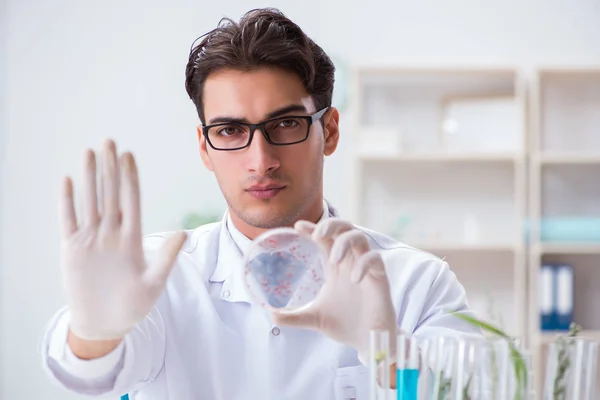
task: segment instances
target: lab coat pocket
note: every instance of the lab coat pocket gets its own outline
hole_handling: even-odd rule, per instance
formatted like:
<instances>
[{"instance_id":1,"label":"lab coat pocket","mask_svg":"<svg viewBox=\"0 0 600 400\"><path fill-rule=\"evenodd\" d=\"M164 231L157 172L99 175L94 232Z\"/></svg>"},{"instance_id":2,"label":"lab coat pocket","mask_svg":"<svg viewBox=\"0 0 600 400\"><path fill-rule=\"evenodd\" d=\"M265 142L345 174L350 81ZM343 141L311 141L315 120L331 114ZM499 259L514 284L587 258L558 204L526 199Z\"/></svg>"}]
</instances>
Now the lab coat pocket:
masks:
<instances>
[{"instance_id":1,"label":"lab coat pocket","mask_svg":"<svg viewBox=\"0 0 600 400\"><path fill-rule=\"evenodd\" d=\"M369 390L368 391L369 379L369 372L367 367L360 365L357 366L338 368L335 373L334 382L334 386L335 400L368 400Z\"/></svg>"}]
</instances>

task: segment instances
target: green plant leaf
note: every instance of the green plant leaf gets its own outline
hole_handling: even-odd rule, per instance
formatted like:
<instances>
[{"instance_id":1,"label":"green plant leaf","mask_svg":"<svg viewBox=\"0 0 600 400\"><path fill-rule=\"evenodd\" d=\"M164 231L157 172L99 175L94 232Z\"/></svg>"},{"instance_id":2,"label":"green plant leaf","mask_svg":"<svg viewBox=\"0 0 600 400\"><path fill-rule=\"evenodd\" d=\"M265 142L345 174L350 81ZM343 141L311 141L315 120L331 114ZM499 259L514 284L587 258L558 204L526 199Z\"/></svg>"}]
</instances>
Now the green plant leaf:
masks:
<instances>
[{"instance_id":1,"label":"green plant leaf","mask_svg":"<svg viewBox=\"0 0 600 400\"><path fill-rule=\"evenodd\" d=\"M453 314L457 317L478 327L486 331L497 335L504 338L511 339L513 338L507 334L497 327L491 324L465 314L460 312L454 312Z\"/></svg>"},{"instance_id":2,"label":"green plant leaf","mask_svg":"<svg viewBox=\"0 0 600 400\"><path fill-rule=\"evenodd\" d=\"M580 326L574 323L572 323L567 334L563 336L559 336L555 341L555 345L558 351L557 358L557 363L558 365L556 375L553 384L553 400L563 400L566 393L566 388L565 377L571 365L571 361L568 356L568 347L571 343L570 339L576 337L581 330Z\"/></svg>"},{"instance_id":3,"label":"green plant leaf","mask_svg":"<svg viewBox=\"0 0 600 400\"><path fill-rule=\"evenodd\" d=\"M473 376L473 374L471 374L468 379L463 389L463 400L469 400L470 398L469 394L469 390Z\"/></svg>"},{"instance_id":4,"label":"green plant leaf","mask_svg":"<svg viewBox=\"0 0 600 400\"><path fill-rule=\"evenodd\" d=\"M438 394L437 399L440 400L446 400L447 397L450 392L451 388L452 380L449 378L444 377L443 372L440 372L440 382Z\"/></svg>"}]
</instances>

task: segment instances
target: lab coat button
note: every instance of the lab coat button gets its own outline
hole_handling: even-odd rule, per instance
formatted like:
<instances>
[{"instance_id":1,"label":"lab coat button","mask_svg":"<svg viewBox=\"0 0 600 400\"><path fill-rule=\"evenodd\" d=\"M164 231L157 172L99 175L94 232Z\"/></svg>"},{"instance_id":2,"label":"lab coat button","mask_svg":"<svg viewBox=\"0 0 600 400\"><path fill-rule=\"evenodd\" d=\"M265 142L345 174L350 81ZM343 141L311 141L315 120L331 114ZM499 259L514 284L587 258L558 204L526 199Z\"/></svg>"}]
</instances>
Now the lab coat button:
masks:
<instances>
[{"instance_id":1,"label":"lab coat button","mask_svg":"<svg viewBox=\"0 0 600 400\"><path fill-rule=\"evenodd\" d=\"M356 389L355 387L347 386L342 388L343 395L343 399L346 400L357 400Z\"/></svg>"},{"instance_id":2,"label":"lab coat button","mask_svg":"<svg viewBox=\"0 0 600 400\"><path fill-rule=\"evenodd\" d=\"M226 299L229 298L230 294L230 291L226 290L228 291L225 291L222 295L222 297Z\"/></svg>"},{"instance_id":3,"label":"lab coat button","mask_svg":"<svg viewBox=\"0 0 600 400\"><path fill-rule=\"evenodd\" d=\"M280 329L278 327L274 327L271 331L274 336L278 336L280 333Z\"/></svg>"}]
</instances>

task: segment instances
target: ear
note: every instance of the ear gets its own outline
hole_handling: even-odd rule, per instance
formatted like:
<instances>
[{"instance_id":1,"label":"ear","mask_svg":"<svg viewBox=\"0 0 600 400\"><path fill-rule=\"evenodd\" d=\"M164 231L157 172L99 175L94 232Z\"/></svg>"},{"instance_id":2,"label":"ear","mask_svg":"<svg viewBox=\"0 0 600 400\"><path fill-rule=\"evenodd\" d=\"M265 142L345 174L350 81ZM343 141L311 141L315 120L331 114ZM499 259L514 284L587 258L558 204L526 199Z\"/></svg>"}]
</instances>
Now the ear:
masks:
<instances>
[{"instance_id":1,"label":"ear","mask_svg":"<svg viewBox=\"0 0 600 400\"><path fill-rule=\"evenodd\" d=\"M324 117L324 155L329 156L334 153L337 147L339 140L339 113L337 109L332 106L326 113Z\"/></svg>"},{"instance_id":2,"label":"ear","mask_svg":"<svg viewBox=\"0 0 600 400\"><path fill-rule=\"evenodd\" d=\"M197 134L199 143L199 147L201 158L203 162L203 163L208 170L213 171L213 168L212 163L208 155L206 139L204 135L203 134L202 129L199 125L197 128Z\"/></svg>"}]
</instances>

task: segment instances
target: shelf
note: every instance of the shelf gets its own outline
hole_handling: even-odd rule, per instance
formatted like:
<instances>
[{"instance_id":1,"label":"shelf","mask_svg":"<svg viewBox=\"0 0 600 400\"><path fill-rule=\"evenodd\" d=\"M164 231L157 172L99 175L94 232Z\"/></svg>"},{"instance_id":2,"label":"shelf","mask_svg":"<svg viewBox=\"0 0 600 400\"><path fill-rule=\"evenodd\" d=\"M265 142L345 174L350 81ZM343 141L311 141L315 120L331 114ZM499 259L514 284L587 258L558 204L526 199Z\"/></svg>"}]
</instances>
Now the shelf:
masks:
<instances>
[{"instance_id":1,"label":"shelf","mask_svg":"<svg viewBox=\"0 0 600 400\"><path fill-rule=\"evenodd\" d=\"M377 76L396 75L418 75L418 74L439 76L444 75L466 76L473 80L473 75L492 76L501 76L514 79L515 69L511 66L497 66L491 67L483 65L479 66L467 65L463 66L453 65L440 66L418 65L409 65L405 64L399 65L396 63L380 63L382 62L373 63L366 60L356 64L356 72L363 74L373 74Z\"/></svg>"},{"instance_id":2,"label":"shelf","mask_svg":"<svg viewBox=\"0 0 600 400\"><path fill-rule=\"evenodd\" d=\"M432 254L446 261L466 290L469 303L479 316L520 337L526 335L526 283L528 247L522 241L524 223L526 218L527 170L530 155L523 76L516 70L499 68L478 70L471 68L446 69L401 67L390 65L362 65L355 70L355 109L353 113L353 159L356 163L353 179L355 185L352 208L358 224L386 233L415 248Z\"/></svg>"},{"instance_id":3,"label":"shelf","mask_svg":"<svg viewBox=\"0 0 600 400\"><path fill-rule=\"evenodd\" d=\"M532 157L538 164L555 165L599 164L600 164L600 153L596 152L592 153L578 152L545 152Z\"/></svg>"},{"instance_id":4,"label":"shelf","mask_svg":"<svg viewBox=\"0 0 600 400\"><path fill-rule=\"evenodd\" d=\"M535 248L536 253L541 254L572 254L576 255L581 254L585 254L600 255L600 243L575 243L541 243L536 245Z\"/></svg>"},{"instance_id":5,"label":"shelf","mask_svg":"<svg viewBox=\"0 0 600 400\"><path fill-rule=\"evenodd\" d=\"M418 249L433 252L488 252L518 252L523 250L523 246L509 244L477 243L472 244L464 243L428 243L414 244L410 243L409 245Z\"/></svg>"},{"instance_id":6,"label":"shelf","mask_svg":"<svg viewBox=\"0 0 600 400\"><path fill-rule=\"evenodd\" d=\"M595 152L594 156L597 160L600 150L600 70L587 69L540 71L538 75L539 87L535 119L539 125L534 149L540 151L547 151L551 153L560 153L557 159L548 158L550 162L566 163L578 163L575 157L591 151ZM565 154L561 156L564 152L572 152L576 154Z\"/></svg>"},{"instance_id":7,"label":"shelf","mask_svg":"<svg viewBox=\"0 0 600 400\"><path fill-rule=\"evenodd\" d=\"M364 162L448 162L507 162L511 163L519 160L523 158L521 155L513 153L457 153L455 154L442 152L434 153L400 153L396 155L381 155L359 154L359 159Z\"/></svg>"},{"instance_id":8,"label":"shelf","mask_svg":"<svg viewBox=\"0 0 600 400\"><path fill-rule=\"evenodd\" d=\"M547 344L552 342L560 336L565 336L569 332L563 331L546 331L544 332L539 332L536 336L537 342L543 344ZM595 340L600 340L600 330L582 330L578 335L578 337Z\"/></svg>"},{"instance_id":9,"label":"shelf","mask_svg":"<svg viewBox=\"0 0 600 400\"><path fill-rule=\"evenodd\" d=\"M370 86L399 86L424 89L439 88L452 92L496 93L501 94L512 93L517 73L514 69L510 68L485 69L481 68L433 68L421 66L412 68L408 67L399 67L395 65L364 65L356 65L355 71L361 83Z\"/></svg>"},{"instance_id":10,"label":"shelf","mask_svg":"<svg viewBox=\"0 0 600 400\"><path fill-rule=\"evenodd\" d=\"M540 201L541 209L541 218L546 219L566 218L566 217L583 219L600 217L600 163L596 164L578 164L548 165L540 171L541 183L541 197Z\"/></svg>"},{"instance_id":11,"label":"shelf","mask_svg":"<svg viewBox=\"0 0 600 400\"><path fill-rule=\"evenodd\" d=\"M517 204L514 193L515 179L515 169L512 163L490 163L483 168L475 167L469 163L448 163L434 162L414 163L405 168L393 164L369 162L362 165L358 178L362 183L359 201L358 217L359 223L383 232L393 232L395 236L402 237L408 243L430 244L449 243L514 243L520 223L517 218Z\"/></svg>"},{"instance_id":12,"label":"shelf","mask_svg":"<svg viewBox=\"0 0 600 400\"><path fill-rule=\"evenodd\" d=\"M356 74L357 108L354 118L358 134L359 149L372 147L371 140L376 139L376 147L383 146L382 153L389 154L393 150L413 152L445 151L449 150L470 152L487 151L523 152L525 144L525 122L523 110L524 99L515 70L455 70L398 68L378 67L379 68L359 67ZM381 128L383 137L392 136L390 141L371 135L373 128ZM460 161L479 159L470 155L460 156L454 157ZM412 161L423 161L430 157L417 155L408 158ZM364 135L365 128L369 133Z\"/></svg>"},{"instance_id":13,"label":"shelf","mask_svg":"<svg viewBox=\"0 0 600 400\"><path fill-rule=\"evenodd\" d=\"M575 65L573 66L559 66L551 67L549 66L544 68L539 71L540 75L545 78L550 78L554 76L564 77L569 75L582 76L592 76L600 74L600 66L596 65L582 66L584 65Z\"/></svg>"},{"instance_id":14,"label":"shelf","mask_svg":"<svg viewBox=\"0 0 600 400\"><path fill-rule=\"evenodd\" d=\"M515 288L518 284L521 268L515 267L515 258L512 252L499 252L495 253L485 252L450 252L446 254L440 254L448 264L450 268L466 291L470 305L478 317L491 323L510 334L519 336L523 334L521 315L514 312L520 303L518 292Z\"/></svg>"}]
</instances>

